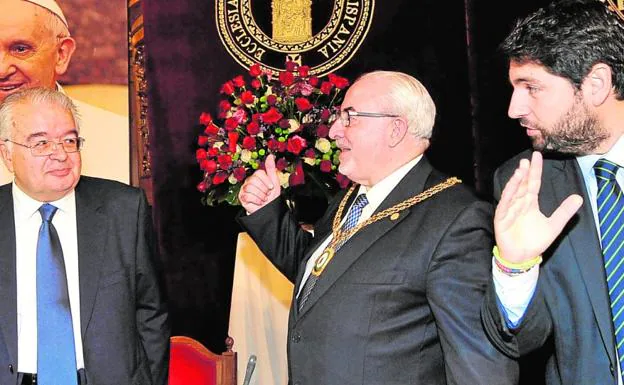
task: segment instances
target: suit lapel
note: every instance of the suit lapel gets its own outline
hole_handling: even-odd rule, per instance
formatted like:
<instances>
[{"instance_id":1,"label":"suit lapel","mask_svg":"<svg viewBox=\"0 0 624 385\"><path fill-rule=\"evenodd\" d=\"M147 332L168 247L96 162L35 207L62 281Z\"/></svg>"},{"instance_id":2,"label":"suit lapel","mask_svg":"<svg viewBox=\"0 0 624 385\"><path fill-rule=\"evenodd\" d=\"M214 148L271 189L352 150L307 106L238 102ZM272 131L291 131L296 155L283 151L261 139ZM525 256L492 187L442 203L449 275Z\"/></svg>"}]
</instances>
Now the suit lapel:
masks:
<instances>
[{"instance_id":1,"label":"suit lapel","mask_svg":"<svg viewBox=\"0 0 624 385\"><path fill-rule=\"evenodd\" d=\"M574 252L574 259L581 274L588 294L603 343L612 363L616 362L615 353L615 340L611 317L611 313L606 282L603 258L592 209L580 168L574 159L553 163L552 172L545 175L544 181L550 178L550 189L554 192L555 199L550 203L555 205L546 209L551 212L566 198L572 194L579 194L584 198L584 203L579 212L572 220L576 222L562 242L569 242Z\"/></svg>"},{"instance_id":2,"label":"suit lapel","mask_svg":"<svg viewBox=\"0 0 624 385\"><path fill-rule=\"evenodd\" d=\"M312 291L301 313L296 313L298 318L303 317L327 291L345 272L350 266L387 232L410 215L411 209L407 208L401 212L398 219L392 220L388 217L371 224L356 233L340 248L323 273ZM382 211L423 191L428 177L432 169L427 160L423 157L419 163L405 176L386 198L377 209L375 213ZM315 246L310 248L310 255L318 246L318 242Z\"/></svg>"},{"instance_id":3,"label":"suit lapel","mask_svg":"<svg viewBox=\"0 0 624 385\"><path fill-rule=\"evenodd\" d=\"M106 245L107 233L106 218L97 196L89 187L88 181L83 177L76 188L76 208L78 243L80 300L81 330L83 338L90 321L99 281L101 266Z\"/></svg>"},{"instance_id":4,"label":"suit lapel","mask_svg":"<svg viewBox=\"0 0 624 385\"><path fill-rule=\"evenodd\" d=\"M16 278L16 257L15 230L13 200L11 191L12 185L8 184L0 188L0 229L4 229L0 232L0 294L0 326L10 357L11 362L16 363L17 359L17 301Z\"/></svg>"}]
</instances>

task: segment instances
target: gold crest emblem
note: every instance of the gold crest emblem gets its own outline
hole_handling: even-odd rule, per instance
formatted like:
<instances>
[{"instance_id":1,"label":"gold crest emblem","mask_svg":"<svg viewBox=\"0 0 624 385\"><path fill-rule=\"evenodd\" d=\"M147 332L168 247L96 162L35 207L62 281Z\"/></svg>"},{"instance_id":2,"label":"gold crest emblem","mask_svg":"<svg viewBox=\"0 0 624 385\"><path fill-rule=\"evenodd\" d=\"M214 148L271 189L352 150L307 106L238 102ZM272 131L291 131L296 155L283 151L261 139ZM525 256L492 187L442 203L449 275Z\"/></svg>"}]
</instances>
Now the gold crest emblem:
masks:
<instances>
[{"instance_id":1,"label":"gold crest emblem","mask_svg":"<svg viewBox=\"0 0 624 385\"><path fill-rule=\"evenodd\" d=\"M216 0L215 7L217 28L220 39L231 56L243 67L248 68L255 63L259 63L266 69L276 74L284 69L286 60L290 60L310 67L310 73L319 76L332 72L341 67L351 59L366 37L372 21L374 10L374 0L343 0L325 1L316 3L312 0L281 0L261 1L241 0Z\"/></svg>"}]
</instances>

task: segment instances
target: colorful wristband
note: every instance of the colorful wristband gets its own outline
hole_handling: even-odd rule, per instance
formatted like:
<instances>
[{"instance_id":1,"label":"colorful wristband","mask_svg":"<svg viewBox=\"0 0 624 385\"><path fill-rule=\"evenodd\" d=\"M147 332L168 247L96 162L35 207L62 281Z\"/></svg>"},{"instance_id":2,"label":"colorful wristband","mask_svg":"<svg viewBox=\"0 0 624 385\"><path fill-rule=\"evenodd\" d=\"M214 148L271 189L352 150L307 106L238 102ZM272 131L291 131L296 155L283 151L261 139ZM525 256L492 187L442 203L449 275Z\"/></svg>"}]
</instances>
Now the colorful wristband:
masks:
<instances>
[{"instance_id":1,"label":"colorful wristband","mask_svg":"<svg viewBox=\"0 0 624 385\"><path fill-rule=\"evenodd\" d=\"M530 260L520 263L515 263L507 261L501 257L498 247L495 245L493 248L492 252L495 258L496 265L502 272L510 274L520 274L526 272L535 266L540 264L542 261L542 256L540 255Z\"/></svg>"}]
</instances>

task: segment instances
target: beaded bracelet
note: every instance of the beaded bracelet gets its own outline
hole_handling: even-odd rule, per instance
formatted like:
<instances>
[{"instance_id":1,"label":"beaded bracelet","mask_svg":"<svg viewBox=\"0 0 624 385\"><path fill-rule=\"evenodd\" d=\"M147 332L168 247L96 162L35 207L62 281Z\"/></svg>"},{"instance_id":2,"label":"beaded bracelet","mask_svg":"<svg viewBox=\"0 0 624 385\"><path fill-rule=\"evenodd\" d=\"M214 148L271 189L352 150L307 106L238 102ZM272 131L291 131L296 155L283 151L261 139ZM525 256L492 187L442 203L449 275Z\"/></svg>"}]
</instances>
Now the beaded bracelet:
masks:
<instances>
[{"instance_id":1,"label":"beaded bracelet","mask_svg":"<svg viewBox=\"0 0 624 385\"><path fill-rule=\"evenodd\" d=\"M514 263L504 260L500 255L499 248L495 245L492 251L495 258L495 262L498 269L502 272L509 275L516 275L525 273L532 269L534 266L539 265L542 261L542 256L540 255L530 260L520 263Z\"/></svg>"}]
</instances>

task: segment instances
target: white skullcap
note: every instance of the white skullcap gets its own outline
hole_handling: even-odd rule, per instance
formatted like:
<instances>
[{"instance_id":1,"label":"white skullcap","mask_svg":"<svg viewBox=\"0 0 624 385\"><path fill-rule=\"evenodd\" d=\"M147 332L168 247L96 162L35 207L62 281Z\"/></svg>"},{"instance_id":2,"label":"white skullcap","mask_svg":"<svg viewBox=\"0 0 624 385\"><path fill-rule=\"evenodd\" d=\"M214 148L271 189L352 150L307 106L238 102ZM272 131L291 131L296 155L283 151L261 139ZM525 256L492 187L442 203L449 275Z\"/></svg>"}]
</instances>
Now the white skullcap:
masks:
<instances>
[{"instance_id":1,"label":"white skullcap","mask_svg":"<svg viewBox=\"0 0 624 385\"><path fill-rule=\"evenodd\" d=\"M48 10L57 16L65 25L69 29L67 21L60 7L55 0L24 0L44 8Z\"/></svg>"}]
</instances>

